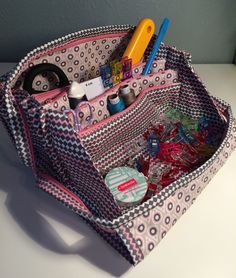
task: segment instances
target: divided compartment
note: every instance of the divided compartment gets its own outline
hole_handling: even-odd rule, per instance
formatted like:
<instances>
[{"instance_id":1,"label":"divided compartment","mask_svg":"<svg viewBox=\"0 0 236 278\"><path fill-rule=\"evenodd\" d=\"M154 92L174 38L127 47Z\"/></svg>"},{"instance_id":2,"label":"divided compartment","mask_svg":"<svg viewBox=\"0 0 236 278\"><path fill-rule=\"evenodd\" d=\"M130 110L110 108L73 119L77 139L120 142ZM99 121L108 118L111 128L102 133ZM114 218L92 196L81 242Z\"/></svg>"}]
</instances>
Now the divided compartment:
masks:
<instances>
[{"instance_id":1,"label":"divided compartment","mask_svg":"<svg viewBox=\"0 0 236 278\"><path fill-rule=\"evenodd\" d=\"M134 103L124 110L95 125L83 130L78 133L78 135L83 145L98 171L103 174L108 172L112 168L123 165L129 157L128 151L137 138L140 138L151 124L158 121L161 113L171 108L178 108L178 103L181 85L179 82L174 85L166 86L154 86L144 89L137 97Z\"/></svg>"},{"instance_id":2,"label":"divided compartment","mask_svg":"<svg viewBox=\"0 0 236 278\"><path fill-rule=\"evenodd\" d=\"M138 64L133 67L133 77L113 86L113 87L107 90L102 94L89 101L91 105L93 116L92 125L96 124L110 117L110 114L107 108L107 97L112 94L119 92L119 87L125 84L129 84L134 91L137 97L141 91L147 88L157 86L164 86L174 84L178 82L178 75L177 71L171 70L164 70L165 60L161 59L162 60L155 60L152 65L152 68L158 68L158 72L151 74L143 76L144 75L139 75L142 71L145 64L144 62ZM33 95L33 98L42 105L43 108L48 109L54 110L62 112L66 109L70 109L68 98L69 85L68 87L59 88ZM81 105L79 114L78 114L80 122L83 126L87 126L90 122L90 111L87 105ZM70 119L72 126L74 126L74 120L73 116L70 112L68 115Z\"/></svg>"},{"instance_id":3,"label":"divided compartment","mask_svg":"<svg viewBox=\"0 0 236 278\"><path fill-rule=\"evenodd\" d=\"M145 76L141 75L124 81L114 86L110 89L105 92L101 95L89 101L92 107L93 116L92 125L99 123L104 123L104 120L108 119L111 117L109 112L107 108L107 97L113 94L118 93L120 86L127 84L134 90L136 97L144 90L148 88L157 87L162 87L169 86L178 82L178 75L177 71L173 70L162 71L157 73L146 75ZM79 118L82 125L87 126L90 119L90 113L89 109L85 104L80 106ZM73 125L73 120L71 117L71 119ZM88 129L91 127L87 127Z\"/></svg>"},{"instance_id":4,"label":"divided compartment","mask_svg":"<svg viewBox=\"0 0 236 278\"><path fill-rule=\"evenodd\" d=\"M78 136L92 160L96 168L102 173L113 167L122 165L128 157L127 149L132 147L133 142L143 134L151 123L157 119L159 114L157 108L161 106L166 107L176 107L179 95L180 85L178 82L178 72L174 70L160 70L160 72L143 76L141 75L124 81L116 85L99 96L89 101L92 107L93 113L93 120L92 125L80 131ZM62 114L64 110L69 108L69 104L67 94L70 87L64 87L35 95L34 98L45 110L60 111ZM128 107L124 110L111 116L107 108L107 97L112 94L116 93L123 84L129 84L134 91L137 99ZM90 115L87 106L81 105L79 115L83 125ZM74 127L74 119L71 113L67 114L71 126ZM142 72L143 65L142 63L138 68Z\"/></svg>"}]
</instances>

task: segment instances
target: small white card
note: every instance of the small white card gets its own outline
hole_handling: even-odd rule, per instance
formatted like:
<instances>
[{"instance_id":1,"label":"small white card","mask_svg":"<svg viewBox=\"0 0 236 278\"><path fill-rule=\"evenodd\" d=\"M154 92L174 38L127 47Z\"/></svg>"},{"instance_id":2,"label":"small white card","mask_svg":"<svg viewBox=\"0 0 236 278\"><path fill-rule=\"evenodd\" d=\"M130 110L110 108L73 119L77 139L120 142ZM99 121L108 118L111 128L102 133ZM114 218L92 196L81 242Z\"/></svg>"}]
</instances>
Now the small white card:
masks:
<instances>
[{"instance_id":1,"label":"small white card","mask_svg":"<svg viewBox=\"0 0 236 278\"><path fill-rule=\"evenodd\" d=\"M102 79L99 75L99 77L85 81L81 83L78 84L81 85L85 93L88 100L90 100L102 94L105 90L104 86L103 85Z\"/></svg>"}]
</instances>

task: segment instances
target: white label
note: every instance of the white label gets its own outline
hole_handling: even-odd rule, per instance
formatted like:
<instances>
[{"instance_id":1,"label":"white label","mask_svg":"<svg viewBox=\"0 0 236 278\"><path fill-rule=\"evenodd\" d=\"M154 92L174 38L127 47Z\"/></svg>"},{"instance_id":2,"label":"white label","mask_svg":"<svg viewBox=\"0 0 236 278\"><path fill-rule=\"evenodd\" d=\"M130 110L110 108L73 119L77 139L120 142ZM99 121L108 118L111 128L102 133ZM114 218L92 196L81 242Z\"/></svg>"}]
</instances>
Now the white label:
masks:
<instances>
[{"instance_id":1,"label":"white label","mask_svg":"<svg viewBox=\"0 0 236 278\"><path fill-rule=\"evenodd\" d=\"M90 100L100 95L105 91L102 81L101 77L98 77L81 83L79 83L82 87L85 92L86 95L88 100Z\"/></svg>"}]
</instances>

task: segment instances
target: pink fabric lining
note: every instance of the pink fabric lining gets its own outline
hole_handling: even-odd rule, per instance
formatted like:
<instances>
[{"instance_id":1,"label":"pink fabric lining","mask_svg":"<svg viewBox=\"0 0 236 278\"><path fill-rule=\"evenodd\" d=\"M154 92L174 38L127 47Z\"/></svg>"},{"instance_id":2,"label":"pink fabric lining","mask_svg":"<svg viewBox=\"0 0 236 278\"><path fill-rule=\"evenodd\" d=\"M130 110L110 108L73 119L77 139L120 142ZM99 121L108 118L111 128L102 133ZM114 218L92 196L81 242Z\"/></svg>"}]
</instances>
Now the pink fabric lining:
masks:
<instances>
[{"instance_id":1,"label":"pink fabric lining","mask_svg":"<svg viewBox=\"0 0 236 278\"><path fill-rule=\"evenodd\" d=\"M92 36L84 38L75 39L75 40L68 43L63 44L58 47L52 48L54 49L49 49L48 51L43 54L45 55L50 54L55 52L58 51L69 48L74 46L79 45L83 43L89 42L95 39L98 40L106 39L109 38L113 38L122 37L128 34L127 32L125 32L121 33L107 34L96 36Z\"/></svg>"},{"instance_id":2,"label":"pink fabric lining","mask_svg":"<svg viewBox=\"0 0 236 278\"><path fill-rule=\"evenodd\" d=\"M52 63L60 67L64 71L67 76L69 80L76 80L80 82L84 79L85 80L96 77L96 72L99 62L106 63L106 61L115 50L119 52L123 51L123 47L128 43L122 39L129 33L125 32L121 32L123 33L105 34L102 35L76 39L70 42L65 43L62 45L55 46L36 54L29 59L27 61L22 68L16 79L16 83L15 84L16 88L22 87L22 83L24 78L24 72L27 68L37 64L48 62L48 63ZM96 70L87 74L85 72L86 70L90 70L92 66L96 66ZM109 49L104 49L104 45L103 41L107 41L110 47ZM98 52L100 51L95 48L98 46L102 49L103 53L99 58ZM91 52L87 53L86 44L89 44L91 48ZM71 60L66 57L70 53L75 57ZM79 52L75 52L73 53L73 49L78 47L80 48ZM74 61L78 59L80 60L80 65L74 64ZM97 63L93 60L97 57L100 59ZM72 67L74 69L71 71L67 71L68 67ZM84 56L80 56L81 48L84 53ZM62 61L66 62L66 66L61 65ZM79 67L83 64L84 68L82 71ZM41 90L43 89L37 86L36 90ZM100 58L105 54L105 60ZM116 42L112 45L113 37ZM73 78L74 73L79 77ZM89 61L83 61L87 57ZM114 47L119 45L118 50ZM92 43L96 41L96 46ZM93 55L94 59L91 59L91 55ZM38 79L39 82L41 80L41 76ZM57 56L59 56L58 60L56 60ZM91 73L91 77L87 76ZM89 64L91 61L91 67ZM34 79L37 81L37 78ZM74 56L78 55L77 57Z\"/></svg>"}]
</instances>

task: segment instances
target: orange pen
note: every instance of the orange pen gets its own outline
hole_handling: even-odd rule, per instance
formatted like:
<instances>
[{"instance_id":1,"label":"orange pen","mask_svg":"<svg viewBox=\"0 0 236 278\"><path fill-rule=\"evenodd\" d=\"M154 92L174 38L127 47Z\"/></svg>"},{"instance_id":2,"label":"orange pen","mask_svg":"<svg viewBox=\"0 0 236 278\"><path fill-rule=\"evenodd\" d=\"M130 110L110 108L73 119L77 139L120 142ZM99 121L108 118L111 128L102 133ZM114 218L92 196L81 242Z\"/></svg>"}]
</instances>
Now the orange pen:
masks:
<instances>
[{"instance_id":1,"label":"orange pen","mask_svg":"<svg viewBox=\"0 0 236 278\"><path fill-rule=\"evenodd\" d=\"M123 55L123 57L127 57L132 59L132 64L136 64L139 63L154 33L155 29L155 25L154 21L148 18L143 18L138 24L128 45Z\"/></svg>"}]
</instances>

